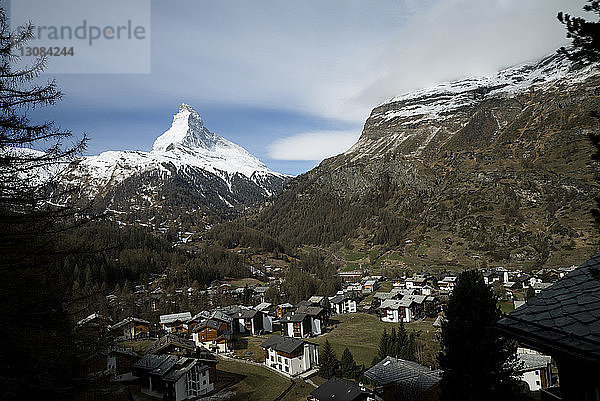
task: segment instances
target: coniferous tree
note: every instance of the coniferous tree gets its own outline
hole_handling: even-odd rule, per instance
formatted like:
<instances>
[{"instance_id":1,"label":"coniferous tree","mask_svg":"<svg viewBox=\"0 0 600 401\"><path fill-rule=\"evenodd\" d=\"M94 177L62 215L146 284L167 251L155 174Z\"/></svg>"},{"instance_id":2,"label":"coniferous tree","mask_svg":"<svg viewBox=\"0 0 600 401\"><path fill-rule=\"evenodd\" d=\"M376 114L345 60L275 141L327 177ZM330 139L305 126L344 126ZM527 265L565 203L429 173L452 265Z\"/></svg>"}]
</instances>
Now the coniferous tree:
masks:
<instances>
[{"instance_id":1,"label":"coniferous tree","mask_svg":"<svg viewBox=\"0 0 600 401\"><path fill-rule=\"evenodd\" d=\"M328 379L336 375L338 371L339 367L339 361L338 361L335 353L328 340L327 339L319 356L320 367L319 370L319 375L323 377Z\"/></svg>"},{"instance_id":2,"label":"coniferous tree","mask_svg":"<svg viewBox=\"0 0 600 401\"><path fill-rule=\"evenodd\" d=\"M440 367L444 371L441 384L441 400L502 400L515 399L519 394L516 376L516 345L499 334L495 326L501 315L493 290L485 284L481 273L477 271L468 271L460 274L448 304L445 321L442 327L442 349L439 356Z\"/></svg>"},{"instance_id":3,"label":"coniferous tree","mask_svg":"<svg viewBox=\"0 0 600 401\"><path fill-rule=\"evenodd\" d=\"M34 35L33 25L29 24L12 31L9 26L4 9L0 9L0 255L0 318L3 323L0 327L0 337L3 343L0 349L0 383L4 400L29 399L67 400L75 396L81 376L74 350L72 333L73 326L65 308L75 285L60 280L65 261L65 251L57 239L73 217L73 210L56 206L53 201L59 193L54 185L52 171L60 164L68 161L83 149L84 143L80 141L73 146L65 148L62 143L71 135L56 128L52 122L34 123L29 120L32 109L54 104L61 96L54 81L39 83L38 78L46 63L45 58L38 58L27 67L16 67L20 51ZM35 181L34 177L44 177L43 171L51 178ZM43 152L24 149L43 146Z\"/></svg>"},{"instance_id":4,"label":"coniferous tree","mask_svg":"<svg viewBox=\"0 0 600 401\"><path fill-rule=\"evenodd\" d=\"M340 365L341 373L342 377L352 379L356 378L358 372L358 368L355 361L353 356L350 350L346 347L343 353L340 361Z\"/></svg>"},{"instance_id":5,"label":"coniferous tree","mask_svg":"<svg viewBox=\"0 0 600 401\"><path fill-rule=\"evenodd\" d=\"M558 52L565 55L570 59L575 61L594 62L600 61L600 1L596 0L587 0L588 4L583 7L583 10L595 14L599 21L590 21L561 12L558 13L557 18L567 28L567 38L572 39L572 49L568 49L561 47Z\"/></svg>"}]
</instances>

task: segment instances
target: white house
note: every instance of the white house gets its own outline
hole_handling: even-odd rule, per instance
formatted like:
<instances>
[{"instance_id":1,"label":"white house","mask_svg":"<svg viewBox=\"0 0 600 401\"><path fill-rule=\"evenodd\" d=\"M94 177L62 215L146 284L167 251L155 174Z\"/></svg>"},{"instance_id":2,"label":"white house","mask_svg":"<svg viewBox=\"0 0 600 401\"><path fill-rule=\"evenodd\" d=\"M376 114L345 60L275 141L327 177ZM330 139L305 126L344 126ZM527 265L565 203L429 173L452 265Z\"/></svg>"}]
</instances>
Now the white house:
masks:
<instances>
[{"instance_id":1,"label":"white house","mask_svg":"<svg viewBox=\"0 0 600 401\"><path fill-rule=\"evenodd\" d=\"M330 298L329 301L332 313L336 314L355 313L357 312L357 304L355 296L351 293L343 293Z\"/></svg>"},{"instance_id":2,"label":"white house","mask_svg":"<svg viewBox=\"0 0 600 401\"><path fill-rule=\"evenodd\" d=\"M185 312L181 313L178 313L160 316L160 327L168 333L183 332L187 332L187 323L192 317L190 312Z\"/></svg>"},{"instance_id":3,"label":"white house","mask_svg":"<svg viewBox=\"0 0 600 401\"><path fill-rule=\"evenodd\" d=\"M277 334L268 338L261 346L265 351L265 365L270 368L278 371L292 377L303 373L319 365L318 345L300 339L289 337L285 337Z\"/></svg>"},{"instance_id":4,"label":"white house","mask_svg":"<svg viewBox=\"0 0 600 401\"><path fill-rule=\"evenodd\" d=\"M551 357L546 355L541 354L534 351L526 351L520 348L517 354L521 367L519 370L520 378L527 383L531 391L537 391L552 385Z\"/></svg>"},{"instance_id":5,"label":"white house","mask_svg":"<svg viewBox=\"0 0 600 401\"><path fill-rule=\"evenodd\" d=\"M140 380L142 393L155 397L169 400L180 401L188 399L193 399L206 394L214 390L216 360L208 363L203 360L195 358L181 357L173 355L161 355L147 354L132 366Z\"/></svg>"},{"instance_id":6,"label":"white house","mask_svg":"<svg viewBox=\"0 0 600 401\"><path fill-rule=\"evenodd\" d=\"M405 280L405 288L408 289L422 289L426 282L426 278L424 276L420 275L416 275L411 278Z\"/></svg>"},{"instance_id":7,"label":"white house","mask_svg":"<svg viewBox=\"0 0 600 401\"><path fill-rule=\"evenodd\" d=\"M442 280L438 281L438 285L439 289L448 293L452 293L453 290L456 282L457 278L456 276L447 276L442 279Z\"/></svg>"},{"instance_id":8,"label":"white house","mask_svg":"<svg viewBox=\"0 0 600 401\"><path fill-rule=\"evenodd\" d=\"M381 320L385 322L398 322L402 321L407 323L412 321L423 312L423 307L425 300L428 297L421 295L405 295L401 300L393 299L388 299L383 301L379 307Z\"/></svg>"}]
</instances>

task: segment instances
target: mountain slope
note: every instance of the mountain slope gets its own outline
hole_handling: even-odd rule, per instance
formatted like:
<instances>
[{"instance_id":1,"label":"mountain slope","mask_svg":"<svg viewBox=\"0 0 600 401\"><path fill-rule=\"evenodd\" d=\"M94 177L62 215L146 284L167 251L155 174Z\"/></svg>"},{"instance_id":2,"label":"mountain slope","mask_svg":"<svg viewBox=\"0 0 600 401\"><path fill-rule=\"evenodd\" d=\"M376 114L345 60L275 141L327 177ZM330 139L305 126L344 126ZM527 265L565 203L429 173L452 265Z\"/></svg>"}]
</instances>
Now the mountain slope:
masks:
<instances>
[{"instance_id":1,"label":"mountain slope","mask_svg":"<svg viewBox=\"0 0 600 401\"><path fill-rule=\"evenodd\" d=\"M181 229L201 224L208 215L214 218L229 218L237 215L252 206L280 192L287 176L271 171L260 161L241 147L208 130L197 112L186 104L182 104L169 129L156 139L151 152L135 151L109 151L96 156L85 157L69 165L61 175L61 183L68 189L77 191L68 200L92 200L95 211L109 210L119 216L120 221L147 224L163 229L176 225Z\"/></svg>"},{"instance_id":2,"label":"mountain slope","mask_svg":"<svg viewBox=\"0 0 600 401\"><path fill-rule=\"evenodd\" d=\"M593 149L587 135L598 132L598 120L591 113L600 108L600 77L593 67L579 68L556 54L533 64L525 64L502 71L494 76L461 80L399 96L375 108L366 122L360 140L346 153L326 160L313 170L291 181L272 207L261 212L254 224L285 243L299 245L303 243L323 246L339 241L394 251L396 263L415 267L460 265L473 266L487 263L526 267L567 263L591 253L597 244L597 234L590 211L599 192L597 181L598 165L590 159Z\"/></svg>"}]
</instances>

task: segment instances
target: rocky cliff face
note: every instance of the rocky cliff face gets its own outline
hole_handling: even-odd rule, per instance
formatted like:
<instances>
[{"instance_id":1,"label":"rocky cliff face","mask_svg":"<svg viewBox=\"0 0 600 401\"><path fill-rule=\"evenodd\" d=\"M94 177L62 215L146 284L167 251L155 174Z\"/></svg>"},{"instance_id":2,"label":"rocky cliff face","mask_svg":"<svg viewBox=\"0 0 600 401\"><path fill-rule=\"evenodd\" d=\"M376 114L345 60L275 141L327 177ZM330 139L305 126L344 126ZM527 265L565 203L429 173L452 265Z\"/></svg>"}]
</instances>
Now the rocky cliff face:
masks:
<instances>
[{"instance_id":1,"label":"rocky cliff face","mask_svg":"<svg viewBox=\"0 0 600 401\"><path fill-rule=\"evenodd\" d=\"M350 238L359 243L397 251L398 263L417 266L498 264L527 267L573 263L596 251L598 234L590 212L599 193L597 180L598 164L591 159L594 149L587 137L598 132L598 120L594 112L600 109L600 76L593 67L577 67L556 54L535 63L509 68L494 76L456 81L400 96L375 108L366 122L360 140L346 153L324 161L315 169L292 181L270 210L263 211L257 225L288 242L326 244Z\"/></svg>"}]
</instances>

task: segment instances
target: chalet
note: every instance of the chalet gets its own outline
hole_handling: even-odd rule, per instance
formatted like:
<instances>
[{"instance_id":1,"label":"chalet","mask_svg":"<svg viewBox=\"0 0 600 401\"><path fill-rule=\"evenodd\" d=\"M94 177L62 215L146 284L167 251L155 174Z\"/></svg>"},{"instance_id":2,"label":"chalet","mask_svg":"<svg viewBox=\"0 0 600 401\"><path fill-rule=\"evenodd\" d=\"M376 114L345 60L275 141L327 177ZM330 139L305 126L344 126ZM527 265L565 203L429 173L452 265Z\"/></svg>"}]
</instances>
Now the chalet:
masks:
<instances>
[{"instance_id":1,"label":"chalet","mask_svg":"<svg viewBox=\"0 0 600 401\"><path fill-rule=\"evenodd\" d=\"M423 313L424 303L427 297L422 295L405 295L401 300L393 299L388 299L382 302L378 309L380 310L380 317L383 322L410 322L412 321Z\"/></svg>"},{"instance_id":2,"label":"chalet","mask_svg":"<svg viewBox=\"0 0 600 401\"><path fill-rule=\"evenodd\" d=\"M537 351L551 356L556 362L558 369L560 388L549 388L540 390L543 396L552 392L548 399L562 400L597 400L600 393L600 382L597 375L600 370L600 297L600 254L595 256L534 297L528 300L526 304L516 309L499 321L498 326L504 334L516 340L521 344Z\"/></svg>"},{"instance_id":3,"label":"chalet","mask_svg":"<svg viewBox=\"0 0 600 401\"><path fill-rule=\"evenodd\" d=\"M265 331L269 332L272 331L272 319L270 319L266 313L245 307L238 306L236 307L230 307L226 313L233 319L233 332L236 333L252 335L257 335ZM265 320L267 323L267 327L264 326Z\"/></svg>"},{"instance_id":4,"label":"chalet","mask_svg":"<svg viewBox=\"0 0 600 401\"><path fill-rule=\"evenodd\" d=\"M294 309L293 305L289 303L284 303L276 306L275 315L278 319L282 319L283 317Z\"/></svg>"},{"instance_id":5,"label":"chalet","mask_svg":"<svg viewBox=\"0 0 600 401\"><path fill-rule=\"evenodd\" d=\"M139 359L139 355L132 350L119 347L113 347L108 351L107 360L107 371L113 381L126 381L133 380L136 378L133 374L133 364Z\"/></svg>"},{"instance_id":6,"label":"chalet","mask_svg":"<svg viewBox=\"0 0 600 401\"><path fill-rule=\"evenodd\" d=\"M355 313L357 312L357 306L356 297L351 293L343 293L330 298L329 302L332 313L336 314Z\"/></svg>"},{"instance_id":7,"label":"chalet","mask_svg":"<svg viewBox=\"0 0 600 401\"><path fill-rule=\"evenodd\" d=\"M406 279L405 282L405 288L408 289L422 289L426 284L426 277L425 277L421 275L416 275L411 278Z\"/></svg>"},{"instance_id":8,"label":"chalet","mask_svg":"<svg viewBox=\"0 0 600 401\"><path fill-rule=\"evenodd\" d=\"M406 399L433 401L439 400L439 387L442 375L442 371L438 370L432 370L415 362L394 358L389 356L367 370L363 375L375 384L374 392L386 401Z\"/></svg>"},{"instance_id":9,"label":"chalet","mask_svg":"<svg viewBox=\"0 0 600 401\"><path fill-rule=\"evenodd\" d=\"M112 320L108 317L103 316L99 313L95 312L82 319L77 322L76 326L76 330L89 332L98 335L104 333L106 333L107 328L111 326Z\"/></svg>"},{"instance_id":10,"label":"chalet","mask_svg":"<svg viewBox=\"0 0 600 401\"><path fill-rule=\"evenodd\" d=\"M196 324L192 330L192 337L196 346L206 348L212 352L219 353L229 352L231 349L231 332L227 323L221 320L210 318Z\"/></svg>"},{"instance_id":11,"label":"chalet","mask_svg":"<svg viewBox=\"0 0 600 401\"><path fill-rule=\"evenodd\" d=\"M150 326L150 322L139 318L129 317L117 323L109 328L109 332L116 337L121 337L127 339L132 339L145 338L149 336Z\"/></svg>"},{"instance_id":12,"label":"chalet","mask_svg":"<svg viewBox=\"0 0 600 401\"><path fill-rule=\"evenodd\" d=\"M371 393L367 391L354 381L334 377L311 392L307 399L309 401L365 401L375 399L370 397Z\"/></svg>"},{"instance_id":13,"label":"chalet","mask_svg":"<svg viewBox=\"0 0 600 401\"><path fill-rule=\"evenodd\" d=\"M552 384L551 357L534 352L523 352L521 348L517 354L520 367L519 368L520 379L527 383L530 391L536 391L550 387Z\"/></svg>"},{"instance_id":14,"label":"chalet","mask_svg":"<svg viewBox=\"0 0 600 401\"><path fill-rule=\"evenodd\" d=\"M425 284L421 290L421 295L425 295L429 296L434 295L437 293L437 290L432 286L428 284Z\"/></svg>"},{"instance_id":15,"label":"chalet","mask_svg":"<svg viewBox=\"0 0 600 401\"><path fill-rule=\"evenodd\" d=\"M308 337L312 334L311 319L308 315L301 313L292 313L294 314L289 314L280 320L282 327L283 335L296 338L303 338Z\"/></svg>"},{"instance_id":16,"label":"chalet","mask_svg":"<svg viewBox=\"0 0 600 401\"><path fill-rule=\"evenodd\" d=\"M166 334L157 340L147 348L145 353L160 354L168 354L180 356L183 355L190 355L196 351L196 346L194 341L182 338L174 334Z\"/></svg>"},{"instance_id":17,"label":"chalet","mask_svg":"<svg viewBox=\"0 0 600 401\"><path fill-rule=\"evenodd\" d=\"M252 289L254 298L258 299L260 302L264 302L265 300L265 294L269 287L263 286L257 286Z\"/></svg>"},{"instance_id":18,"label":"chalet","mask_svg":"<svg viewBox=\"0 0 600 401\"><path fill-rule=\"evenodd\" d=\"M196 325L204 322L208 319L213 319L225 323L228 331L232 332L232 327L233 319L229 315L218 309L213 310L200 312L190 319L187 323L188 330L188 334L192 334Z\"/></svg>"},{"instance_id":19,"label":"chalet","mask_svg":"<svg viewBox=\"0 0 600 401\"><path fill-rule=\"evenodd\" d=\"M396 279L392 279L392 283L393 287L405 287L405 281L403 279L399 278L394 278Z\"/></svg>"},{"instance_id":20,"label":"chalet","mask_svg":"<svg viewBox=\"0 0 600 401\"><path fill-rule=\"evenodd\" d=\"M273 317L275 313L275 306L269 303L263 302L253 308L258 311L262 318L262 328L263 332L269 333L273 332Z\"/></svg>"},{"instance_id":21,"label":"chalet","mask_svg":"<svg viewBox=\"0 0 600 401\"><path fill-rule=\"evenodd\" d=\"M296 313L305 314L310 318L311 330L311 335L318 335L322 334L323 328L327 325L329 317L329 311L324 308L316 306L300 306L296 311Z\"/></svg>"},{"instance_id":22,"label":"chalet","mask_svg":"<svg viewBox=\"0 0 600 401\"><path fill-rule=\"evenodd\" d=\"M366 293L371 293L375 291L378 287L378 283L377 280L373 279L370 279L366 281L363 286L363 292Z\"/></svg>"},{"instance_id":23,"label":"chalet","mask_svg":"<svg viewBox=\"0 0 600 401\"><path fill-rule=\"evenodd\" d=\"M297 338L287 337L275 334L260 345L265 351L265 365L268 367L290 376L296 376L312 369L318 366L319 360L318 350L317 349L318 345Z\"/></svg>"},{"instance_id":24,"label":"chalet","mask_svg":"<svg viewBox=\"0 0 600 401\"><path fill-rule=\"evenodd\" d=\"M362 295L363 289L363 285L360 283L353 283L346 285L344 291L347 292L351 292L355 294L355 296L360 298Z\"/></svg>"},{"instance_id":25,"label":"chalet","mask_svg":"<svg viewBox=\"0 0 600 401\"><path fill-rule=\"evenodd\" d=\"M161 315L159 323L162 329L167 333L187 333L187 323L192 317L190 312L184 312L182 313L178 313L165 315Z\"/></svg>"},{"instance_id":26,"label":"chalet","mask_svg":"<svg viewBox=\"0 0 600 401\"><path fill-rule=\"evenodd\" d=\"M519 289L523 288L525 289L529 288L532 284L532 282L535 282L535 278L528 274L522 274L520 275L513 280L516 284L516 288Z\"/></svg>"},{"instance_id":27,"label":"chalet","mask_svg":"<svg viewBox=\"0 0 600 401\"><path fill-rule=\"evenodd\" d=\"M456 276L447 276L442 279L442 280L438 281L438 286L440 290L440 292L443 292L449 294L453 291L457 278Z\"/></svg>"},{"instance_id":28,"label":"chalet","mask_svg":"<svg viewBox=\"0 0 600 401\"><path fill-rule=\"evenodd\" d=\"M197 398L213 391L216 378L216 359L212 363L201 359L168 355L161 355L147 354L133 365L136 374L140 379L142 393L166 400L178 401Z\"/></svg>"},{"instance_id":29,"label":"chalet","mask_svg":"<svg viewBox=\"0 0 600 401\"><path fill-rule=\"evenodd\" d=\"M533 288L535 295L539 294L541 291L545 289L550 287L552 284L553 283L535 282L531 287Z\"/></svg>"},{"instance_id":30,"label":"chalet","mask_svg":"<svg viewBox=\"0 0 600 401\"><path fill-rule=\"evenodd\" d=\"M492 285L497 282L503 282L503 276L501 273L494 270L490 270L492 271L485 271L482 273L485 285Z\"/></svg>"},{"instance_id":31,"label":"chalet","mask_svg":"<svg viewBox=\"0 0 600 401\"><path fill-rule=\"evenodd\" d=\"M326 298L323 296L311 296L308 300L308 302L311 304L306 306L314 306L323 307L325 306Z\"/></svg>"}]
</instances>

